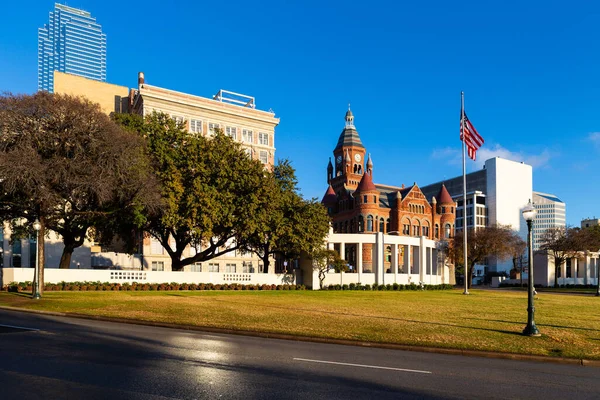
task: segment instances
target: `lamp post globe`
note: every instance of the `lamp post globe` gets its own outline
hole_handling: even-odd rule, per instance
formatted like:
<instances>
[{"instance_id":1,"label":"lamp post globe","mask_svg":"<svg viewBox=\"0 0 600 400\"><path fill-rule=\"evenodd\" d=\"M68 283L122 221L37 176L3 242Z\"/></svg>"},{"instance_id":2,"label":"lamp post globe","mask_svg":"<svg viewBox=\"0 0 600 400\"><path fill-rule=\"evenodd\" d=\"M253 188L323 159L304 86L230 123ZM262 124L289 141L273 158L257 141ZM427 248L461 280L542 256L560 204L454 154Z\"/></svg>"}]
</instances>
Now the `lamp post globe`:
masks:
<instances>
[{"instance_id":1,"label":"lamp post globe","mask_svg":"<svg viewBox=\"0 0 600 400\"><path fill-rule=\"evenodd\" d=\"M535 324L534 319L535 310L534 303L534 269L533 260L532 237L532 229L533 221L536 215L536 211L531 201L523 208L522 213L523 217L527 223L528 231L527 239L529 268L528 275L528 320L527 325L523 331L523 335L530 336L539 336L541 335Z\"/></svg>"},{"instance_id":2,"label":"lamp post globe","mask_svg":"<svg viewBox=\"0 0 600 400\"><path fill-rule=\"evenodd\" d=\"M41 299L40 288L40 270L38 252L36 248L35 270L34 273L35 273L34 286L34 292L32 298L35 299ZM36 232L36 245L39 250L39 232L41 228L41 224L37 218L33 224L33 228Z\"/></svg>"}]
</instances>

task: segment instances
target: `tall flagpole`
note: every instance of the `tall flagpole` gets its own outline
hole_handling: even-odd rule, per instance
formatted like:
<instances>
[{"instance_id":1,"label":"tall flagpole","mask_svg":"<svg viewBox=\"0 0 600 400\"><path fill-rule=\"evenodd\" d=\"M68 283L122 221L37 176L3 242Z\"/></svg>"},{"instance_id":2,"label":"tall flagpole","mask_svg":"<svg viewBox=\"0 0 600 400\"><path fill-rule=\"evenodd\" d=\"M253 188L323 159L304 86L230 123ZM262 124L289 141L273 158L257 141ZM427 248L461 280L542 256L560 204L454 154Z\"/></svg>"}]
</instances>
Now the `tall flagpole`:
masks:
<instances>
[{"instance_id":1,"label":"tall flagpole","mask_svg":"<svg viewBox=\"0 0 600 400\"><path fill-rule=\"evenodd\" d=\"M464 284L465 286L463 294L467 295L469 294L468 287L468 277L467 246L467 213L466 190L466 160L465 156L466 150L466 137L464 111L464 92L461 91L461 122L462 144L462 151L463 173L463 236L464 242L463 241L464 260Z\"/></svg>"}]
</instances>

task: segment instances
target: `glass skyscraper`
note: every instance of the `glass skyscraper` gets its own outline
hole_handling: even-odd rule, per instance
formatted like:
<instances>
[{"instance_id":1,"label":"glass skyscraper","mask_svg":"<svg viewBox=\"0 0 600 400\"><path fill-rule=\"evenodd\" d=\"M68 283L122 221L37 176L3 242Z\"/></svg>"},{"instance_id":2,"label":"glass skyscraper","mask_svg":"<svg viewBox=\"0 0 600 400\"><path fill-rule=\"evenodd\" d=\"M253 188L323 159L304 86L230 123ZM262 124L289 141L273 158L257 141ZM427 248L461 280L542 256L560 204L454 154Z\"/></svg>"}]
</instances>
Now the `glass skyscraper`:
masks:
<instances>
[{"instance_id":1,"label":"glass skyscraper","mask_svg":"<svg viewBox=\"0 0 600 400\"><path fill-rule=\"evenodd\" d=\"M49 13L49 23L38 30L38 90L44 90L52 93L54 89L53 72L58 71L68 73L100 81L106 81L106 36L102 31L102 27L96 21L89 12L59 4L55 4L54 10Z\"/></svg>"}]
</instances>

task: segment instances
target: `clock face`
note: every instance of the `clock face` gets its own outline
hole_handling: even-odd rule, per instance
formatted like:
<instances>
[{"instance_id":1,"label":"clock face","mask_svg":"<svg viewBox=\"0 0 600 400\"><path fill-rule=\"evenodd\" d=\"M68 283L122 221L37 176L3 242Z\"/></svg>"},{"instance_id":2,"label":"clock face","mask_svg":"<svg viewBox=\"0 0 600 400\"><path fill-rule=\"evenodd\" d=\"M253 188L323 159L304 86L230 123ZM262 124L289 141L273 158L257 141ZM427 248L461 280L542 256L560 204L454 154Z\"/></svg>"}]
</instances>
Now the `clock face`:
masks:
<instances>
[{"instance_id":1,"label":"clock face","mask_svg":"<svg viewBox=\"0 0 600 400\"><path fill-rule=\"evenodd\" d=\"M340 155L338 155L336 159L337 163L337 164L341 164L342 160L342 156Z\"/></svg>"},{"instance_id":2,"label":"clock face","mask_svg":"<svg viewBox=\"0 0 600 400\"><path fill-rule=\"evenodd\" d=\"M356 162L360 162L361 160L361 155L357 153L358 154L355 154L354 158Z\"/></svg>"}]
</instances>

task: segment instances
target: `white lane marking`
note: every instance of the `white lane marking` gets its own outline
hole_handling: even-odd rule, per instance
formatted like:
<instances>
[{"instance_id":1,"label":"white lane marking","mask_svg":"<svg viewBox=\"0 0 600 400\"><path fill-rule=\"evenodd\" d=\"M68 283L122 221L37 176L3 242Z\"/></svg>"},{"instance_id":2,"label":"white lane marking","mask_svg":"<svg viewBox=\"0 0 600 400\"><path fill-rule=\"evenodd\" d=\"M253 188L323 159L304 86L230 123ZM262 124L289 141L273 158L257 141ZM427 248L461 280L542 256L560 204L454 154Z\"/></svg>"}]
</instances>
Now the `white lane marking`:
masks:
<instances>
[{"instance_id":1,"label":"white lane marking","mask_svg":"<svg viewBox=\"0 0 600 400\"><path fill-rule=\"evenodd\" d=\"M39 329L33 328L22 327L9 325L4 324L0 324L0 327L4 327L9 328L19 329L33 331L39 331Z\"/></svg>"},{"instance_id":2,"label":"white lane marking","mask_svg":"<svg viewBox=\"0 0 600 400\"><path fill-rule=\"evenodd\" d=\"M426 374L432 374L432 372L428 371L408 369L398 368L379 366L368 365L348 363L338 362L319 360L315 360L299 358L292 358L296 361L301 361L319 363L340 365L357 367L377 369L392 370L406 372L410 372Z\"/></svg>"}]
</instances>

